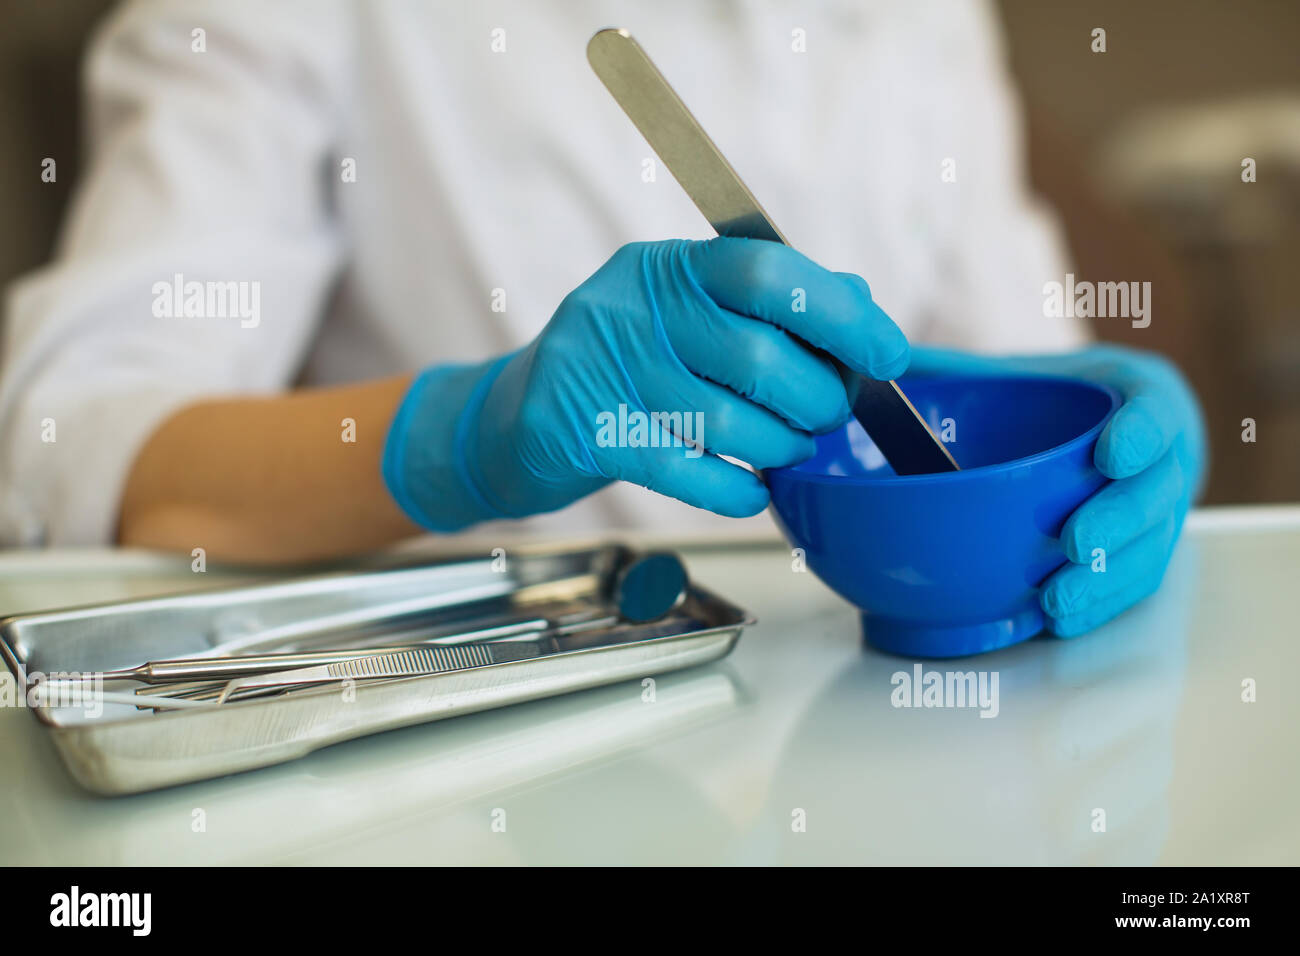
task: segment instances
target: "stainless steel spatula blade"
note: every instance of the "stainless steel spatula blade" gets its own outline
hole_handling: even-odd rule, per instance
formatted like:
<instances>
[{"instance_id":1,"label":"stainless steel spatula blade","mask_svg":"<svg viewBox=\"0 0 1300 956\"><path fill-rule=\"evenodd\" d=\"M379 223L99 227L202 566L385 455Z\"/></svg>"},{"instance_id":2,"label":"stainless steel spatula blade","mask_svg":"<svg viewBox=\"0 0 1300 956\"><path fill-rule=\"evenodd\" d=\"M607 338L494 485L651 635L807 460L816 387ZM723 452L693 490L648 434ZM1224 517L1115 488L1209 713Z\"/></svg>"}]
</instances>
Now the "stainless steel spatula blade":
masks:
<instances>
[{"instance_id":1,"label":"stainless steel spatula blade","mask_svg":"<svg viewBox=\"0 0 1300 956\"><path fill-rule=\"evenodd\" d=\"M624 30L607 29L597 32L588 43L587 57L598 77L719 235L788 243L759 203L634 38ZM898 475L956 471L959 466L895 382L874 380L839 366L847 384L855 416Z\"/></svg>"}]
</instances>

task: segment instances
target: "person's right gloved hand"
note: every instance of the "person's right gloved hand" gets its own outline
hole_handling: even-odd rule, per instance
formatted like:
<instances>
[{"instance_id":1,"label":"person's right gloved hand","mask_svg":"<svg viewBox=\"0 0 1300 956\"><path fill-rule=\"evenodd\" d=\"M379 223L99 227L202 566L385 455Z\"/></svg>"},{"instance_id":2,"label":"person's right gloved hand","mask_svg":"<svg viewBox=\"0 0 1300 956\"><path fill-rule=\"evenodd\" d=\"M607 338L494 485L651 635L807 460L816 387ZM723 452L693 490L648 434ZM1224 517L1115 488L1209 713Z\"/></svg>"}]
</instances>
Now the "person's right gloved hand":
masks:
<instances>
[{"instance_id":1,"label":"person's right gloved hand","mask_svg":"<svg viewBox=\"0 0 1300 956\"><path fill-rule=\"evenodd\" d=\"M675 240L627 245L564 300L540 335L524 349L480 366L435 366L418 375L399 407L385 443L383 470L387 488L409 517L429 530L452 531L486 519L515 518L558 509L616 480L629 481L723 515L741 517L761 512L769 500L766 488L754 473L719 456L732 457L759 469L796 463L814 453L813 434L834 429L851 415L844 382L819 348L866 376L893 379L908 367L908 340L872 299L866 282L857 276L828 271L789 247L761 240L720 238L706 241ZM651 413L665 413L667 427L650 420ZM643 433L635 427L640 416L651 423ZM633 425L623 435L620 419Z\"/></svg>"}]
</instances>

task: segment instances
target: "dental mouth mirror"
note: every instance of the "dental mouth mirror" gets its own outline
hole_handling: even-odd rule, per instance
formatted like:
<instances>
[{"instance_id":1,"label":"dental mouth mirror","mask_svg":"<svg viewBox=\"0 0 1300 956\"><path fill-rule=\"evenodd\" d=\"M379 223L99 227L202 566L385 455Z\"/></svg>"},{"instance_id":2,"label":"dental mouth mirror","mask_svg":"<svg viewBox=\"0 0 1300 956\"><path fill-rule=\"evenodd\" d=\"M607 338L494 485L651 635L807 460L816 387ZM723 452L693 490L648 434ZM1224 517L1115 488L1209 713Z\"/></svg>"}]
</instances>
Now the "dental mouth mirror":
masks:
<instances>
[{"instance_id":1,"label":"dental mouth mirror","mask_svg":"<svg viewBox=\"0 0 1300 956\"><path fill-rule=\"evenodd\" d=\"M688 578L684 565L676 555L666 552L652 552L631 560L618 571L614 583L614 601L623 620L635 623L646 623L663 617L680 604L686 597Z\"/></svg>"},{"instance_id":2,"label":"dental mouth mirror","mask_svg":"<svg viewBox=\"0 0 1300 956\"><path fill-rule=\"evenodd\" d=\"M710 138L634 38L624 30L610 28L596 32L587 45L588 62L607 89L719 235L772 241L789 244ZM854 415L898 476L959 470L955 460L895 382L875 380L851 371L829 356L846 383Z\"/></svg>"}]
</instances>

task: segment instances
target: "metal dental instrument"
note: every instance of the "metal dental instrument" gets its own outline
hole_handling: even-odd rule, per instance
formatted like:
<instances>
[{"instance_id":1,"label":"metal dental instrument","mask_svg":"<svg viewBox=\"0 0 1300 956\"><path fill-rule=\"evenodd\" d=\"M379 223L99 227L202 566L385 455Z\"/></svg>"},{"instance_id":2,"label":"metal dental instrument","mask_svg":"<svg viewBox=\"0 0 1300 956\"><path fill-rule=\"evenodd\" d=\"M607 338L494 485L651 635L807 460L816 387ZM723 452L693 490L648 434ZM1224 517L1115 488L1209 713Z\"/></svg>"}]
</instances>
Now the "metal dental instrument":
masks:
<instances>
[{"instance_id":1,"label":"metal dental instrument","mask_svg":"<svg viewBox=\"0 0 1300 956\"><path fill-rule=\"evenodd\" d=\"M392 653L358 657L312 667L303 667L243 677L230 681L216 698L218 705L241 691L352 679L356 680L426 675L516 661L541 656L547 651L540 642L491 642L458 646L435 646L399 650Z\"/></svg>"},{"instance_id":2,"label":"metal dental instrument","mask_svg":"<svg viewBox=\"0 0 1300 956\"><path fill-rule=\"evenodd\" d=\"M218 704L256 692L277 691L300 685L326 683L345 680L369 680L424 676L534 659L585 649L631 642L623 634L603 634L595 640L578 635L566 638L550 638L540 641L509 641L406 649L390 654L369 656L323 665L253 675L230 681L215 699Z\"/></svg>"},{"instance_id":3,"label":"metal dental instrument","mask_svg":"<svg viewBox=\"0 0 1300 956\"><path fill-rule=\"evenodd\" d=\"M491 642L491 643L409 649L386 654L354 658L313 667L306 667L249 676L230 681L216 698L217 703L224 703L234 695L254 689L280 688L295 685L322 683L352 679L357 680L429 675L540 657L548 650L542 642Z\"/></svg>"},{"instance_id":4,"label":"metal dental instrument","mask_svg":"<svg viewBox=\"0 0 1300 956\"><path fill-rule=\"evenodd\" d=\"M664 617L686 598L688 578L680 559L671 553L661 552L642 556L621 567L610 589L620 615L596 622L586 621L553 629L545 640L484 642L436 645L392 649L386 654L379 650L313 666L260 674L232 680L216 699L222 704L233 695L256 688L278 688L288 685L318 683L346 679L367 679L425 675L535 658L596 645L623 642L621 634L607 634L595 641L581 636L581 631L594 630L597 624L611 626L619 623L644 624Z\"/></svg>"},{"instance_id":5,"label":"metal dental instrument","mask_svg":"<svg viewBox=\"0 0 1300 956\"><path fill-rule=\"evenodd\" d=\"M117 679L123 676L155 685L137 689L134 694L144 697L159 695L200 699L212 691L212 697L230 680L245 676L356 661L430 649L452 651L494 637L493 644L511 643L522 637L535 638L547 635L565 636L618 624L621 620L616 614L590 617L564 624L553 623L544 618L523 622L518 626L486 629L464 635L466 641L456 644L425 642L381 647L235 657L222 659L204 658L149 663L133 670L106 674L103 679Z\"/></svg>"},{"instance_id":6,"label":"metal dental instrument","mask_svg":"<svg viewBox=\"0 0 1300 956\"><path fill-rule=\"evenodd\" d=\"M565 621L534 617L453 635L441 635L426 642L415 641L368 648L333 649L291 653L188 658L148 662L137 667L82 675L82 680L134 680L148 684L170 684L183 682L222 681L250 674L335 663L432 647L456 648L461 644L538 636L546 633L571 634L583 630L612 626L622 621L645 622L665 615L685 598L687 579L685 570L677 556L667 553L652 553L635 558L619 568L609 594L619 613L598 615Z\"/></svg>"},{"instance_id":7,"label":"metal dental instrument","mask_svg":"<svg viewBox=\"0 0 1300 956\"><path fill-rule=\"evenodd\" d=\"M381 657L397 653L414 653L426 649L452 650L460 645L413 644L377 648L297 653L293 654L244 656L221 659L197 659L156 662L152 662L131 671L105 673L104 679L130 678L151 684L182 682L225 680L247 675L301 667L324 665ZM594 626L616 622L616 618L610 617L594 623Z\"/></svg>"},{"instance_id":8,"label":"metal dental instrument","mask_svg":"<svg viewBox=\"0 0 1300 956\"><path fill-rule=\"evenodd\" d=\"M634 38L625 30L607 29L597 32L588 43L587 58L598 77L719 235L766 240L789 244L756 199ZM898 476L953 471L960 467L894 381L878 381L848 370L830 356L849 386L852 411Z\"/></svg>"},{"instance_id":9,"label":"metal dental instrument","mask_svg":"<svg viewBox=\"0 0 1300 956\"><path fill-rule=\"evenodd\" d=\"M141 699L132 694L100 690L95 690L88 699L101 703L133 705L140 709L164 710L169 709L182 709L213 706L213 702L172 697L158 696ZM62 687L70 683L54 680L36 686L34 703L39 706L59 706L58 695ZM84 691L78 700L85 701ZM81 686L81 681L71 682ZM54 699L48 700L51 695Z\"/></svg>"},{"instance_id":10,"label":"metal dental instrument","mask_svg":"<svg viewBox=\"0 0 1300 956\"><path fill-rule=\"evenodd\" d=\"M132 679L156 686L136 690L137 696L173 695L178 699L216 697L225 682L252 675L342 664L431 650L438 653L421 659L432 660L445 651L444 660L453 660L462 650L490 642L494 645L545 637L566 637L627 622L643 623L661 618L684 600L689 578L679 558L669 552L642 555L621 565L609 588L609 595L619 614L589 615L569 620L541 617L450 635L442 635L429 641L374 647L215 658L198 658L151 662L133 668L99 674L103 680Z\"/></svg>"}]
</instances>

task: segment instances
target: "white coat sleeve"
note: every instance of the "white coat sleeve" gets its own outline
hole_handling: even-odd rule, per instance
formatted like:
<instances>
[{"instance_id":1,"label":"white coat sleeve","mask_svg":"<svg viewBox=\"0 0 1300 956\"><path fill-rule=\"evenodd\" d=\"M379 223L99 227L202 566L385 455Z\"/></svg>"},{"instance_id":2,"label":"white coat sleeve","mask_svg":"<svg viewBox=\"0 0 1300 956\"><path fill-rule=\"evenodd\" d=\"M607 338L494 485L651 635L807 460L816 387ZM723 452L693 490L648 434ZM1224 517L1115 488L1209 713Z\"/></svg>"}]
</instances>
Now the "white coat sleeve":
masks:
<instances>
[{"instance_id":1,"label":"white coat sleeve","mask_svg":"<svg viewBox=\"0 0 1300 956\"><path fill-rule=\"evenodd\" d=\"M947 88L941 112L944 118L936 138L936 196L949 227L939 256L942 277L923 338L949 346L987 353L1021 353L1062 351L1080 347L1090 340L1090 331L1082 319L1044 316L1044 284L1063 281L1069 264L1062 231L1054 215L1029 191L1020 105L1006 64L995 10L983 0L976 3L937 4L938 14L948 21L929 35L947 37L943 50L929 51L938 57L933 75Z\"/></svg>"},{"instance_id":2,"label":"white coat sleeve","mask_svg":"<svg viewBox=\"0 0 1300 956\"><path fill-rule=\"evenodd\" d=\"M8 289L0 359L0 544L108 544L114 539L119 498L134 456L160 422L184 404L215 394L272 392L292 384L339 268L342 249L327 200L339 169L332 158L336 90L345 69L334 6L245 3L219 2L128 3L97 32L85 63L88 158L52 263ZM178 286L202 295L175 300L167 291Z\"/></svg>"}]
</instances>

